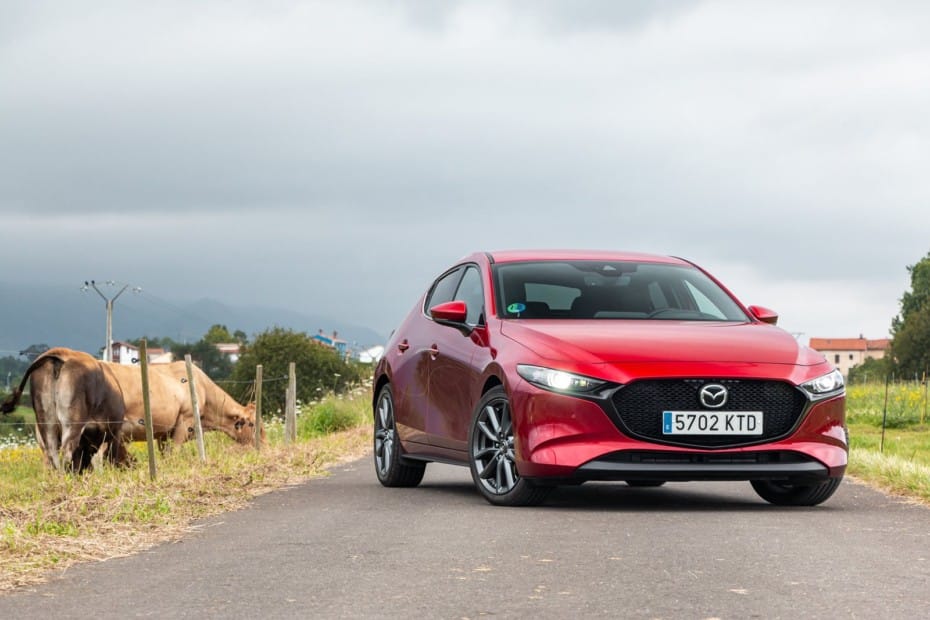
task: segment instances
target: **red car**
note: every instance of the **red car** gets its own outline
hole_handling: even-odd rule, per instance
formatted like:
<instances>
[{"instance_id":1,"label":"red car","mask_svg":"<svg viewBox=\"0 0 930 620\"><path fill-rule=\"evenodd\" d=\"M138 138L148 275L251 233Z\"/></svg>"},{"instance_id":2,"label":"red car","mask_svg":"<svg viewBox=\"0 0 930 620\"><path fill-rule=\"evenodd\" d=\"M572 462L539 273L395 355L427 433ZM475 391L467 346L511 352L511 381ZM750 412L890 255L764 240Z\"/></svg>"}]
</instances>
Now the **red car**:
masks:
<instances>
[{"instance_id":1,"label":"red car","mask_svg":"<svg viewBox=\"0 0 930 620\"><path fill-rule=\"evenodd\" d=\"M417 486L429 461L468 465L478 491L493 505L527 505L541 503L554 486L594 480L619 480L633 486L658 486L669 480L748 480L761 498L778 505L816 505L830 497L839 485L846 469L848 449L843 376L820 355L775 326L777 314L758 306L744 306L710 274L685 259L638 254L579 251L510 251L472 254L438 276L392 336L374 374L374 464L379 481L386 486Z\"/></svg>"}]
</instances>

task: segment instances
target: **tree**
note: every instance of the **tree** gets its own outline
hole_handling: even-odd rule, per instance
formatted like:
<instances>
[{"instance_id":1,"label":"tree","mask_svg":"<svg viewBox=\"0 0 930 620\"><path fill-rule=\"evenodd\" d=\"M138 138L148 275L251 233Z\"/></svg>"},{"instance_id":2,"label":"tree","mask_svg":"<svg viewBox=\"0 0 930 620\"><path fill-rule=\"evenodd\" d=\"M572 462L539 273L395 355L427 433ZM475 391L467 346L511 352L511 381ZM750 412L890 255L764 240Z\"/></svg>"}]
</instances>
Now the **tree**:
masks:
<instances>
[{"instance_id":1,"label":"tree","mask_svg":"<svg viewBox=\"0 0 930 620\"><path fill-rule=\"evenodd\" d=\"M193 362L201 368L207 376L216 381L228 378L232 373L234 365L227 356L220 352L215 345L203 339L193 344L176 344L172 349L174 359L180 361L184 359L186 354L190 354Z\"/></svg>"},{"instance_id":2,"label":"tree","mask_svg":"<svg viewBox=\"0 0 930 620\"><path fill-rule=\"evenodd\" d=\"M231 377L237 382L246 383L254 380L256 366L262 364L264 377L262 405L263 411L278 412L284 410L286 381L289 363L295 362L297 379L297 399L305 403L315 399L327 392L341 392L349 385L358 381L359 371L345 362L335 351L320 344L305 333L277 327L258 334L253 343L245 347Z\"/></svg>"},{"instance_id":3,"label":"tree","mask_svg":"<svg viewBox=\"0 0 930 620\"><path fill-rule=\"evenodd\" d=\"M916 264L907 267L911 277L911 290L904 293L901 299L901 310L899 315L893 319L890 352L893 371L900 377L922 376L930 366L930 252Z\"/></svg>"},{"instance_id":4,"label":"tree","mask_svg":"<svg viewBox=\"0 0 930 620\"><path fill-rule=\"evenodd\" d=\"M48 351L50 347L46 344L42 343L43 344L33 344L24 350L20 351L19 354L27 359L30 364L40 355L46 351Z\"/></svg>"},{"instance_id":5,"label":"tree","mask_svg":"<svg viewBox=\"0 0 930 620\"><path fill-rule=\"evenodd\" d=\"M178 344L169 337L155 337L143 336L145 337L132 340L126 341L134 346L140 347L143 339L144 338L146 341L147 348L160 348L168 350L173 350Z\"/></svg>"},{"instance_id":6,"label":"tree","mask_svg":"<svg viewBox=\"0 0 930 620\"><path fill-rule=\"evenodd\" d=\"M847 380L847 384L884 381L889 371L888 357L884 358L868 358L862 363L852 367L849 372Z\"/></svg>"},{"instance_id":7,"label":"tree","mask_svg":"<svg viewBox=\"0 0 930 620\"><path fill-rule=\"evenodd\" d=\"M4 384L8 374L17 379L25 372L29 365L29 362L13 356L6 356L1 358L0 359L0 379L2 379Z\"/></svg>"},{"instance_id":8,"label":"tree","mask_svg":"<svg viewBox=\"0 0 930 620\"><path fill-rule=\"evenodd\" d=\"M229 332L228 328L225 325L215 324L208 329L202 340L211 344L214 345L222 343L229 343L238 342L234 335Z\"/></svg>"}]
</instances>

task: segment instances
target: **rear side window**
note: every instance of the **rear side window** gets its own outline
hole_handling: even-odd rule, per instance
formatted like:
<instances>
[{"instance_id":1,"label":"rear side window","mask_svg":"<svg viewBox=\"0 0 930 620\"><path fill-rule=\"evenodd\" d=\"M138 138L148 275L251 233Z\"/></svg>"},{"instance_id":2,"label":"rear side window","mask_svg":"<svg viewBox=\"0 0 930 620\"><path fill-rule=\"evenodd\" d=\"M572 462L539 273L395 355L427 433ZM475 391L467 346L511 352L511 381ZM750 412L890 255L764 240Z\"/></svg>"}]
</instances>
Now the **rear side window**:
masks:
<instances>
[{"instance_id":1,"label":"rear side window","mask_svg":"<svg viewBox=\"0 0 930 620\"><path fill-rule=\"evenodd\" d=\"M462 268L457 268L440 277L434 284L427 298L424 311L428 311L431 308L439 304L454 300L453 299L462 274Z\"/></svg>"}]
</instances>

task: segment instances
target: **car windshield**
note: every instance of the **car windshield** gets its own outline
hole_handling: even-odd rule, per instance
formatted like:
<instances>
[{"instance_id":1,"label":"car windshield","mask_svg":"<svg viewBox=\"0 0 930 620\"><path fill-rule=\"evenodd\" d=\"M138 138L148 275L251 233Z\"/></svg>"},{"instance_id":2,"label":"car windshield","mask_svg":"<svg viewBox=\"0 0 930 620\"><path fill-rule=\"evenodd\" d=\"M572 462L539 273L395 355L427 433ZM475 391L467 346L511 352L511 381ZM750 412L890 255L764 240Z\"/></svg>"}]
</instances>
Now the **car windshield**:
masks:
<instances>
[{"instance_id":1,"label":"car windshield","mask_svg":"<svg viewBox=\"0 0 930 620\"><path fill-rule=\"evenodd\" d=\"M494 266L494 284L499 317L510 319L638 319L704 321L747 321L747 317L734 300L700 270L689 266L642 262L581 260L549 260L536 262L502 263Z\"/></svg>"}]
</instances>

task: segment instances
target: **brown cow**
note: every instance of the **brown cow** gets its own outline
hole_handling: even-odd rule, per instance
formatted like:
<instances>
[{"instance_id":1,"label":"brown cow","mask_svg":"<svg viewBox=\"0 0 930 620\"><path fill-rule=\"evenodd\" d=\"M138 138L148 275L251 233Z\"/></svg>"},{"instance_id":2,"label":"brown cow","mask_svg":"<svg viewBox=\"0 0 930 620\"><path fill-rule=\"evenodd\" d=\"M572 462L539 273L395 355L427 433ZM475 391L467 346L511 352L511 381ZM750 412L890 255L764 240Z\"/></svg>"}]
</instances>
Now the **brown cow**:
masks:
<instances>
[{"instance_id":1,"label":"brown cow","mask_svg":"<svg viewBox=\"0 0 930 620\"><path fill-rule=\"evenodd\" d=\"M20 384L11 397L0 406L0 412L7 413L14 410L29 378L33 409L36 416L36 437L49 467L81 472L91 467L91 458L106 443L105 458L114 464L126 464L130 459L121 442L124 407L120 391L99 361L88 354L63 348L56 348L43 353L28 368Z\"/></svg>"},{"instance_id":2,"label":"brown cow","mask_svg":"<svg viewBox=\"0 0 930 620\"><path fill-rule=\"evenodd\" d=\"M5 413L14 410L27 380L32 376L31 391L37 422L36 436L48 464L59 470L63 464L80 472L89 467L91 458L105 444L105 458L115 463L125 463L131 460L121 442L146 439L140 367L102 362L85 353L58 347L46 352L29 367L18 390L0 408ZM155 439L164 442L171 438L177 445L188 439L193 428L193 415L184 362L179 362L164 366L151 366L149 374L150 405ZM243 407L212 382L199 368L194 368L195 379L204 430L221 430L243 445L254 441L255 415L254 405Z\"/></svg>"},{"instance_id":3,"label":"brown cow","mask_svg":"<svg viewBox=\"0 0 930 620\"><path fill-rule=\"evenodd\" d=\"M190 391L187 381L187 371L185 362L175 362L167 365L154 365L149 367L150 392L152 396L153 425L156 429L156 437L162 439L172 438L177 445L188 439L193 431L193 411L190 404ZM199 368L195 366L193 372L203 429L222 431L240 444L249 444L254 441L255 423L255 404L243 406L218 386ZM123 393L127 409L123 428L124 440L145 440L143 412L141 400L141 382L134 394ZM156 417L154 402L153 379L160 383L171 384L170 396L165 396L165 402L172 404L167 409L162 407ZM131 371L140 377L138 367L121 366ZM157 417L160 423L155 425Z\"/></svg>"}]
</instances>

